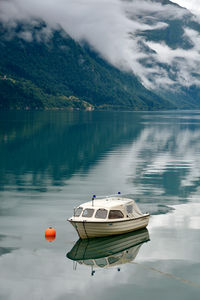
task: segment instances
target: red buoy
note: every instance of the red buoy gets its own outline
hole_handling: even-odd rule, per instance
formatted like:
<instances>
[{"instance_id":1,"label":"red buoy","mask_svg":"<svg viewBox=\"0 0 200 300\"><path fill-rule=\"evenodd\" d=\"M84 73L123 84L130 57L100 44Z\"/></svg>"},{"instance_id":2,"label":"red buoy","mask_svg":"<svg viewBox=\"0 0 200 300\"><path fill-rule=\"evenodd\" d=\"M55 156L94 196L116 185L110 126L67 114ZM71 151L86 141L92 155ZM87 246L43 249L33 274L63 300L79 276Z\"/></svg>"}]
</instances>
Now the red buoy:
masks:
<instances>
[{"instance_id":1,"label":"red buoy","mask_svg":"<svg viewBox=\"0 0 200 300\"><path fill-rule=\"evenodd\" d=\"M50 227L46 229L45 234L45 239L49 241L50 242L54 240L55 240L56 236L56 230L54 228Z\"/></svg>"}]
</instances>

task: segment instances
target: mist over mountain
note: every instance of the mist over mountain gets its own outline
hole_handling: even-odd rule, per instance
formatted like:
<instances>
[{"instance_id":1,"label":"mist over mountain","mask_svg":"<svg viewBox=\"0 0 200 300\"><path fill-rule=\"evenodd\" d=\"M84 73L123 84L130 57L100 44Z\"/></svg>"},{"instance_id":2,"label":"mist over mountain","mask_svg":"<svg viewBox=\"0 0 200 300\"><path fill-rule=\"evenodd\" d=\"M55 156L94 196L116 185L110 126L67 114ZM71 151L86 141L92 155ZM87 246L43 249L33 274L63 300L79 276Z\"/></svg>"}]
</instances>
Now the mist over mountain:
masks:
<instances>
[{"instance_id":1,"label":"mist over mountain","mask_svg":"<svg viewBox=\"0 0 200 300\"><path fill-rule=\"evenodd\" d=\"M196 15L187 1L149 0L86 0L62 1L44 0L43 2L30 0L1 0L0 15L1 26L0 31L1 40L0 47L1 58L0 67L0 77L6 76L11 80L1 81L1 108L8 102L6 93L9 88L11 101L13 104L16 97L26 98L28 89L29 100L32 96L29 105L38 101L35 107L73 106L81 108L98 107L111 106L126 107L130 109L141 109L200 108L200 82L200 61L199 57L200 49L200 19L198 13L199 6L192 0L193 8L196 4ZM184 8L178 5L183 4Z\"/></svg>"}]
</instances>

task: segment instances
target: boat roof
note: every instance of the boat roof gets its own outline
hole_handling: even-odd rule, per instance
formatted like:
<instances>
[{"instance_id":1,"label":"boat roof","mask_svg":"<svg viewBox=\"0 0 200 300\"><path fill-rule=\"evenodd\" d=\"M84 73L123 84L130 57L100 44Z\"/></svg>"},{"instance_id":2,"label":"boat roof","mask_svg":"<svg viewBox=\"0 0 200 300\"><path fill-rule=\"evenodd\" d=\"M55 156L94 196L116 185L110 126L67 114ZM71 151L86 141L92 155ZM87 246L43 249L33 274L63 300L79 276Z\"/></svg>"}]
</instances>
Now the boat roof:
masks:
<instances>
[{"instance_id":1,"label":"boat roof","mask_svg":"<svg viewBox=\"0 0 200 300\"><path fill-rule=\"evenodd\" d=\"M122 197L105 197L107 198L99 199L94 198L93 202L92 204L92 200L88 202L84 203L80 205L79 206L79 207L88 208L109 208L118 206L123 205L132 204L136 202L132 199L130 199Z\"/></svg>"}]
</instances>

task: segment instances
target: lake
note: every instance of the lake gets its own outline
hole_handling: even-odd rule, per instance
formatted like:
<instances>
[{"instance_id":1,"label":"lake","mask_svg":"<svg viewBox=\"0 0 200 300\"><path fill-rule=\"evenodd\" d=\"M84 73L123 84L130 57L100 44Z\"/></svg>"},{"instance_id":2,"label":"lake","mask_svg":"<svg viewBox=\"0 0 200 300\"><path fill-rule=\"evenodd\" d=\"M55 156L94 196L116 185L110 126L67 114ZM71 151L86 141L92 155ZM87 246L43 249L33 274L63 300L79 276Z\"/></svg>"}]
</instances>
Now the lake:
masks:
<instances>
[{"instance_id":1,"label":"lake","mask_svg":"<svg viewBox=\"0 0 200 300\"><path fill-rule=\"evenodd\" d=\"M18 300L111 299L169 299L194 300L199 299L200 287L200 111L150 112L69 112L61 111L12 112L0 112L0 300ZM134 233L124 237L111 238L100 246L101 251L87 256L88 245L83 243L79 246L77 233L66 220L73 214L74 207L91 199L92 195L110 195L119 192L135 199L143 212L150 212L151 216L148 231ZM69 253L77 244L87 257L77 262ZM45 228L53 226L57 233L55 241L49 242L44 237ZM125 240L129 244L128 248L122 246ZM114 243L120 249L113 251Z\"/></svg>"}]
</instances>

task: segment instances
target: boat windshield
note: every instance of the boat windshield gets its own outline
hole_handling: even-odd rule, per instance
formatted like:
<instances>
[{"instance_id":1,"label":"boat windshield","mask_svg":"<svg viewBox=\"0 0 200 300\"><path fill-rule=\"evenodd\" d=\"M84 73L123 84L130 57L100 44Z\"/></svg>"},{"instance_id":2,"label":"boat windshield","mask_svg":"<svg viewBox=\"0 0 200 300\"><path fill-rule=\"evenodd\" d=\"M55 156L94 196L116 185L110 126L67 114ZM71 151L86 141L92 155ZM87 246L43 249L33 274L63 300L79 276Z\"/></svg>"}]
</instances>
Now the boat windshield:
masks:
<instances>
[{"instance_id":1,"label":"boat windshield","mask_svg":"<svg viewBox=\"0 0 200 300\"><path fill-rule=\"evenodd\" d=\"M119 210L110 210L108 218L111 219L113 219L124 218L124 217L123 213Z\"/></svg>"},{"instance_id":2,"label":"boat windshield","mask_svg":"<svg viewBox=\"0 0 200 300\"><path fill-rule=\"evenodd\" d=\"M94 209L87 208L85 209L84 210L82 216L83 217L87 217L88 218L93 216L94 210Z\"/></svg>"},{"instance_id":3,"label":"boat windshield","mask_svg":"<svg viewBox=\"0 0 200 300\"><path fill-rule=\"evenodd\" d=\"M74 217L75 215L75 217L79 217L83 209L82 207L79 207L75 209Z\"/></svg>"},{"instance_id":4,"label":"boat windshield","mask_svg":"<svg viewBox=\"0 0 200 300\"><path fill-rule=\"evenodd\" d=\"M109 212L105 209L98 209L96 212L95 216L96 218L105 219L107 218L107 213Z\"/></svg>"}]
</instances>

